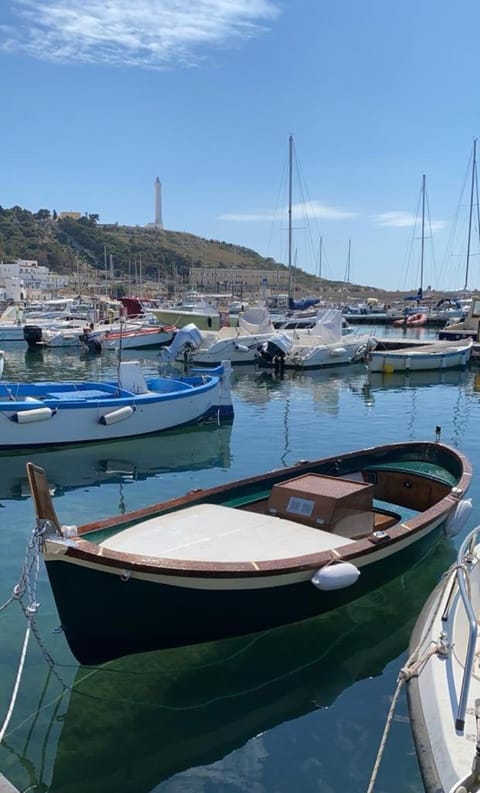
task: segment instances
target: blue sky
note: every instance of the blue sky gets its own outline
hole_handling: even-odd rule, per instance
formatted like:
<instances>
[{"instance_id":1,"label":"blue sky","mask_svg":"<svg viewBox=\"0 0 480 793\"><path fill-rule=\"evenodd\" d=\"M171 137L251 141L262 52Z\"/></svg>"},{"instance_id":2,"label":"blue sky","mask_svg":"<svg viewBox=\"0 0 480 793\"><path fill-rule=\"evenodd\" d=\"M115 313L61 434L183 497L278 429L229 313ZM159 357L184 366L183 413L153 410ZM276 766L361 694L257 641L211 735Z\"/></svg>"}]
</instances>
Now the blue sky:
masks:
<instances>
[{"instance_id":1,"label":"blue sky","mask_svg":"<svg viewBox=\"0 0 480 793\"><path fill-rule=\"evenodd\" d=\"M350 281L390 289L414 289L420 284L419 202L422 174L426 173L427 207L423 286L457 290L464 286L470 169L473 140L480 130L477 57L480 8L475 0L401 0L170 0L2 0L0 7L0 50L2 127L0 205L99 213L100 222L141 225L154 221L154 177L161 177L164 227L249 247L285 263L287 259L287 172L289 135L295 139L293 260L301 268L318 274L320 237L322 241L322 275L337 280L345 278L350 242ZM478 229L474 223L468 288L480 287Z\"/></svg>"}]
</instances>

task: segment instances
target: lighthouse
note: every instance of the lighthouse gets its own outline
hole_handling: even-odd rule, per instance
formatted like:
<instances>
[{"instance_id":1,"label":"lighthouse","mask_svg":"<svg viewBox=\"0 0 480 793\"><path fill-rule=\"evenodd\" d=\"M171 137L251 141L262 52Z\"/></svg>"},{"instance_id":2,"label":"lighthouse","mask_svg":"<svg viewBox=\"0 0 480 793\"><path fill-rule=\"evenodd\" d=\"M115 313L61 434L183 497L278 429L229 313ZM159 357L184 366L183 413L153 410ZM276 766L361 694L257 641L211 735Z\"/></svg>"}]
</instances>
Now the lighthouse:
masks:
<instances>
[{"instance_id":1,"label":"lighthouse","mask_svg":"<svg viewBox=\"0 0 480 793\"><path fill-rule=\"evenodd\" d=\"M161 194L161 183L159 177L157 176L154 183L155 209L155 213L154 226L163 229L162 213Z\"/></svg>"}]
</instances>

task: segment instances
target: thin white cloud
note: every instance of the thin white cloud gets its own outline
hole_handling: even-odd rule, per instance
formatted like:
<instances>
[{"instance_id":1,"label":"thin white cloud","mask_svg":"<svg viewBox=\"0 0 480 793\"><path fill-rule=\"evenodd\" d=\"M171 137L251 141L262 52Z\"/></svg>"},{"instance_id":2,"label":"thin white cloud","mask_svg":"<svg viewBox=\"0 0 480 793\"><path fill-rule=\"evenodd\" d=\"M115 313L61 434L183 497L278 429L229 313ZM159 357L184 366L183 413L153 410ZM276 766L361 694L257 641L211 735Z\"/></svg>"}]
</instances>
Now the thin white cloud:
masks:
<instances>
[{"instance_id":1,"label":"thin white cloud","mask_svg":"<svg viewBox=\"0 0 480 793\"><path fill-rule=\"evenodd\" d=\"M402 211L394 211L377 214L374 218L375 223L382 226L402 228L415 227L419 222L418 217L408 212ZM441 230L446 225L445 221L439 220L429 222L428 226L429 230L433 232Z\"/></svg>"},{"instance_id":2,"label":"thin white cloud","mask_svg":"<svg viewBox=\"0 0 480 793\"><path fill-rule=\"evenodd\" d=\"M297 220L307 218L311 219L315 218L327 220L340 220L355 217L355 213L334 207L330 207L323 203L318 201L311 201L305 203L292 206L292 219ZM280 211L268 210L250 213L228 213L220 215L220 219L235 222L262 222L283 221L287 213L286 208Z\"/></svg>"},{"instance_id":3,"label":"thin white cloud","mask_svg":"<svg viewBox=\"0 0 480 793\"><path fill-rule=\"evenodd\" d=\"M265 32L267 24L276 19L280 12L277 0L10 0L10 10L18 19L18 25L0 26L0 51L7 54L22 53L40 60L62 63L88 63L161 69L177 65L194 66L200 62L206 47L229 46Z\"/></svg>"}]
</instances>

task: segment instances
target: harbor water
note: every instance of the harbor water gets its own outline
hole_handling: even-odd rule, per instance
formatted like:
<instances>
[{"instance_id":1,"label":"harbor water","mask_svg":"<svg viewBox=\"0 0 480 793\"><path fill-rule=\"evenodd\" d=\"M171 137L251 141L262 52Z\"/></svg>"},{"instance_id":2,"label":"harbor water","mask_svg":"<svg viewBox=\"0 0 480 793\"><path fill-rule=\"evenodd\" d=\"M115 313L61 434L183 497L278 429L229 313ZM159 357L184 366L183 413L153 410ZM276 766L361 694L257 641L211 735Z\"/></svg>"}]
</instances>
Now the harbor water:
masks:
<instances>
[{"instance_id":1,"label":"harbor water","mask_svg":"<svg viewBox=\"0 0 480 793\"><path fill-rule=\"evenodd\" d=\"M465 371L370 375L362 362L351 367L276 375L251 366L234 370L231 383L236 417L230 426L198 426L150 437L67 449L0 455L1 558L0 605L7 601L19 577L35 518L24 465L30 459L46 468L58 515L63 524L81 524L199 489L293 463L385 443L433 439L438 426L442 441L462 450L473 464L473 514L456 541L442 539L432 552L407 573L377 591L325 616L247 637L124 658L98 668L80 667L65 644L44 568L39 569L37 635L31 637L12 717L0 749L0 771L21 791L60 793L265 793L358 793L367 789L399 672L405 660L410 633L424 601L454 558L456 548L467 531L480 521L480 485L476 472L480 464L480 372L474 365ZM5 380L115 379L117 363L115 353L81 357L77 350L28 352L23 344L6 346ZM375 788L378 793L421 793L423 788L416 760L403 692L398 702ZM16 601L0 612L0 723L10 704L26 628L25 619ZM127 351L124 358L141 360L147 373L158 372L159 358L155 352ZM429 338L430 331L417 328L411 338ZM395 332L391 328L380 328L379 337Z\"/></svg>"}]
</instances>

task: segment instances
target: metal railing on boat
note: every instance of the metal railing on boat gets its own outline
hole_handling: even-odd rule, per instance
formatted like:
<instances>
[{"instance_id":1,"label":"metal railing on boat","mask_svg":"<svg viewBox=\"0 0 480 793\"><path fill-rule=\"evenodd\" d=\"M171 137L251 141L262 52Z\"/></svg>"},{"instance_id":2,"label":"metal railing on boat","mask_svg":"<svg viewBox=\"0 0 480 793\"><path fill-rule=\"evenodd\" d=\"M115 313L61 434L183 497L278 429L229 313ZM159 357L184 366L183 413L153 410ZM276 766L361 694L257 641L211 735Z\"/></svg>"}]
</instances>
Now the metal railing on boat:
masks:
<instances>
[{"instance_id":1,"label":"metal railing on boat","mask_svg":"<svg viewBox=\"0 0 480 793\"><path fill-rule=\"evenodd\" d=\"M478 628L477 619L472 604L467 583L469 576L468 565L472 563L474 558L474 549L480 533L480 526L476 526L469 534L460 546L457 556L457 566L454 582L458 584L459 591L467 616L469 628L468 644L465 661L462 683L455 721L455 726L458 731L463 731L465 726L465 717L470 684L474 665L476 645L478 634ZM441 618L444 623L448 620L450 604L454 588L454 584L448 596L447 604Z\"/></svg>"}]
</instances>

